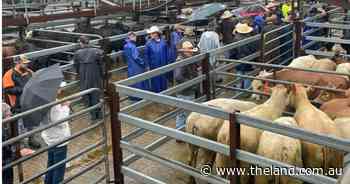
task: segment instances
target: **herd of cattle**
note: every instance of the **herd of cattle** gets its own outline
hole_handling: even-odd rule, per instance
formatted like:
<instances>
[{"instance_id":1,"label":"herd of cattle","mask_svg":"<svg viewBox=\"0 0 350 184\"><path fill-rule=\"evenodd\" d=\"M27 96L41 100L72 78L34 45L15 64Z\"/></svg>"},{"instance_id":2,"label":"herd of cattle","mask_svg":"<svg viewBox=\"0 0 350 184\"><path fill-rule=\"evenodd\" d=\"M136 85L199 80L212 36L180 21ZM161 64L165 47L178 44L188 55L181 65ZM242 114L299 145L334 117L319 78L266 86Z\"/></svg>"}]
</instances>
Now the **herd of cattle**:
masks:
<instances>
[{"instance_id":1,"label":"herd of cattle","mask_svg":"<svg viewBox=\"0 0 350 184\"><path fill-rule=\"evenodd\" d=\"M233 110L238 111L242 114L265 120L269 120L282 125L301 128L316 133L348 139L350 139L350 84L349 77L345 75L341 75L294 70L288 68L277 71L273 73L263 72L259 73L260 78L274 79L293 82L293 85L284 85L278 84L273 86L260 80L254 80L252 86L254 91L266 92L270 93L269 99L263 103L259 105L253 102L234 99L218 98L204 103L204 104L217 107L229 112ZM300 167L313 168L322 168L325 173L331 168L342 168L344 153L327 147L250 127L241 124L240 131L240 149L272 159ZM186 132L225 144L229 145L229 121L193 112L187 118ZM318 59L311 55L295 58L288 66L297 68L332 71L350 74L350 65L345 59L333 58L333 60L327 59ZM228 167L229 157L211 151L188 144L187 147L190 154L186 161L190 165L197 168L209 164L217 168ZM293 183L302 183L302 182L287 176L254 176L245 175L240 177L241 183L245 184L253 181L257 184L278 183L284 184ZM316 90L311 87L304 87L305 84L344 90L346 93L321 90ZM294 117L283 116L283 112L290 111L294 108ZM245 162L240 162L240 168L249 168L251 165ZM322 104L319 109L313 104L312 99ZM252 98L260 98L260 95L253 95Z\"/></svg>"}]
</instances>

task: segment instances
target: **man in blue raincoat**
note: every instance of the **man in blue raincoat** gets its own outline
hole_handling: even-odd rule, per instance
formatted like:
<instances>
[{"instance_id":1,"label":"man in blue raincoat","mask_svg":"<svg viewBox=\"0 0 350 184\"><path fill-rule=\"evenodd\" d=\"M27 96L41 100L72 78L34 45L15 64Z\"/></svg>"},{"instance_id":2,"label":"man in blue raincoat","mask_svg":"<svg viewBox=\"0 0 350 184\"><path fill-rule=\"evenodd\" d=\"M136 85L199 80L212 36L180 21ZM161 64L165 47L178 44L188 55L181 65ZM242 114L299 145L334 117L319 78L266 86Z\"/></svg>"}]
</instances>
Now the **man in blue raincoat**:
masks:
<instances>
[{"instance_id":1,"label":"man in blue raincoat","mask_svg":"<svg viewBox=\"0 0 350 184\"><path fill-rule=\"evenodd\" d=\"M148 40L145 46L144 55L145 62L149 67L150 71L151 70L167 65L169 63L168 58L168 47L166 41L162 38L161 37L161 33L158 27L157 26L153 26L147 31L151 38ZM167 89L167 79L166 74L164 74L151 78L151 83L150 90L157 93Z\"/></svg>"},{"instance_id":2,"label":"man in blue raincoat","mask_svg":"<svg viewBox=\"0 0 350 184\"><path fill-rule=\"evenodd\" d=\"M124 58L128 65L128 77L131 77L145 72L146 70L146 65L142 58L141 58L138 50L136 46L136 42L137 38L136 34L134 32L130 32L128 33L128 37L125 41L125 44L123 48L123 54ZM145 90L149 89L148 88L148 86L147 81L143 81L137 83L133 85L133 87ZM140 100L139 98L131 97L130 96L130 100Z\"/></svg>"}]
</instances>

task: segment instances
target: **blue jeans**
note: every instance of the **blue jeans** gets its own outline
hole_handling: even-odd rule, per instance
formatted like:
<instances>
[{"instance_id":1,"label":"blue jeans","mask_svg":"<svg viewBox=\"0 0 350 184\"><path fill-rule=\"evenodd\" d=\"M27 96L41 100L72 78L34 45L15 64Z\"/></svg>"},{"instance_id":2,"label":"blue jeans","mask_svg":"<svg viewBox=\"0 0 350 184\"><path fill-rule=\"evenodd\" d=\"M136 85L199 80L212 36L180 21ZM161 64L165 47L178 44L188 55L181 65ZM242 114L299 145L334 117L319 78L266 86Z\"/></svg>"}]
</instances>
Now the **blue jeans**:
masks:
<instances>
[{"instance_id":1,"label":"blue jeans","mask_svg":"<svg viewBox=\"0 0 350 184\"><path fill-rule=\"evenodd\" d=\"M49 167L67 158L67 145L63 145L65 146L55 147L48 150L48 158L47 167ZM65 173L65 171L66 163L62 164L49 171L46 175L45 180L45 184L57 184L63 181Z\"/></svg>"},{"instance_id":2,"label":"blue jeans","mask_svg":"<svg viewBox=\"0 0 350 184\"><path fill-rule=\"evenodd\" d=\"M189 115L189 112L185 111L180 113L176 116L176 127L177 129L185 125L186 123L187 116ZM178 94L177 97L183 99L188 100L192 100L195 98L191 96L187 96Z\"/></svg>"},{"instance_id":3,"label":"blue jeans","mask_svg":"<svg viewBox=\"0 0 350 184\"><path fill-rule=\"evenodd\" d=\"M251 80L249 79L243 79L240 84L240 86L239 84L240 88L244 89L248 89L251 85ZM236 70L236 73L241 75L245 75L246 71Z\"/></svg>"},{"instance_id":4,"label":"blue jeans","mask_svg":"<svg viewBox=\"0 0 350 184\"><path fill-rule=\"evenodd\" d=\"M13 168L11 167L2 171L2 183L5 184L13 184L14 182Z\"/></svg>"}]
</instances>

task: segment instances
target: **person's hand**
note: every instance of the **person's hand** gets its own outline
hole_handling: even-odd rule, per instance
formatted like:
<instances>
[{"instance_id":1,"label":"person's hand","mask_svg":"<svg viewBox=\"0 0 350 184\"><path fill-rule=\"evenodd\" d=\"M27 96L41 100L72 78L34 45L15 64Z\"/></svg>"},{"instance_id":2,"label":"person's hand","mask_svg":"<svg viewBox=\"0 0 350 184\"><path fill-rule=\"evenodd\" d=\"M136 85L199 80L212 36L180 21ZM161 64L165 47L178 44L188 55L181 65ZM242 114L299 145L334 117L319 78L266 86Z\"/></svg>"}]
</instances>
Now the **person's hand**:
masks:
<instances>
[{"instance_id":1,"label":"person's hand","mask_svg":"<svg viewBox=\"0 0 350 184\"><path fill-rule=\"evenodd\" d=\"M20 150L21 157L22 155L23 157L26 156L33 154L34 152L32 149L24 148Z\"/></svg>"},{"instance_id":2,"label":"person's hand","mask_svg":"<svg viewBox=\"0 0 350 184\"><path fill-rule=\"evenodd\" d=\"M71 101L66 101L61 104L65 106L70 106L71 105Z\"/></svg>"}]
</instances>

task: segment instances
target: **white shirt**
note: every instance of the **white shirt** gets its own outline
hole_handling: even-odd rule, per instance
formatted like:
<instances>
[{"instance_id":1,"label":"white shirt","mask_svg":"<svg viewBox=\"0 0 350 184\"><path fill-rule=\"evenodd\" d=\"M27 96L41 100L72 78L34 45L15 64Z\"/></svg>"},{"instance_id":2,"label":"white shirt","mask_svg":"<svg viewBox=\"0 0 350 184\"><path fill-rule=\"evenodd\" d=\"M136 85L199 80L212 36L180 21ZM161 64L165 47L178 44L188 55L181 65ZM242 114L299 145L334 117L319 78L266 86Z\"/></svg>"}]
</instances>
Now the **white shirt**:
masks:
<instances>
[{"instance_id":1,"label":"white shirt","mask_svg":"<svg viewBox=\"0 0 350 184\"><path fill-rule=\"evenodd\" d=\"M43 131L42 131L41 135L44 140L49 146L56 143L61 141L71 135L71 133L68 121L65 121L55 126L50 128ZM50 117L49 118L49 123L53 123L65 118L69 116L70 112L70 108L66 105L59 104L57 105L52 107L49 113ZM68 142L64 142L66 143L59 145L62 146L68 144Z\"/></svg>"}]
</instances>

